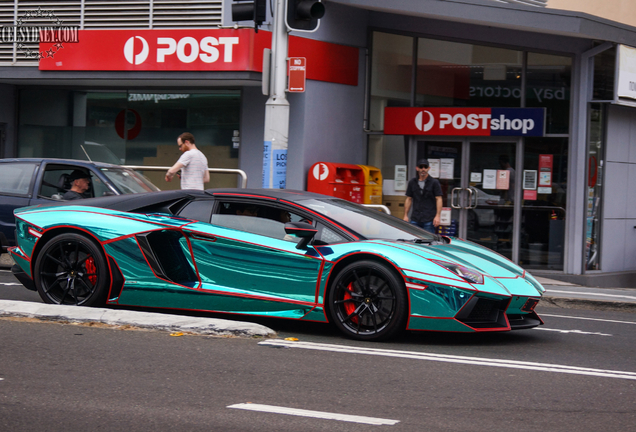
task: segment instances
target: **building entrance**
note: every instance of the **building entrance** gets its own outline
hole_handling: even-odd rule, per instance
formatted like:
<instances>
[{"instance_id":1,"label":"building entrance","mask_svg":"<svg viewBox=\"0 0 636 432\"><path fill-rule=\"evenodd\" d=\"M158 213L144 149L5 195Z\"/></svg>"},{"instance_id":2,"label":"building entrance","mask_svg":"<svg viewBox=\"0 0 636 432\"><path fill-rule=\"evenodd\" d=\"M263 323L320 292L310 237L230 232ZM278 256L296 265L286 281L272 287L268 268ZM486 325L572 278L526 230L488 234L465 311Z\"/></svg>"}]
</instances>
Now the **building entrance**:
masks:
<instances>
[{"instance_id":1,"label":"building entrance","mask_svg":"<svg viewBox=\"0 0 636 432\"><path fill-rule=\"evenodd\" d=\"M521 140L507 138L501 141L492 138L480 139L472 137L460 139L431 139L415 141L415 161L424 158L428 159L431 166L430 174L441 182L443 197L443 206L446 212L450 211L450 231L455 231L456 235L487 247L514 261L519 262L519 224L521 212L519 196L520 190L517 167L521 162L516 159L520 154Z\"/></svg>"}]
</instances>

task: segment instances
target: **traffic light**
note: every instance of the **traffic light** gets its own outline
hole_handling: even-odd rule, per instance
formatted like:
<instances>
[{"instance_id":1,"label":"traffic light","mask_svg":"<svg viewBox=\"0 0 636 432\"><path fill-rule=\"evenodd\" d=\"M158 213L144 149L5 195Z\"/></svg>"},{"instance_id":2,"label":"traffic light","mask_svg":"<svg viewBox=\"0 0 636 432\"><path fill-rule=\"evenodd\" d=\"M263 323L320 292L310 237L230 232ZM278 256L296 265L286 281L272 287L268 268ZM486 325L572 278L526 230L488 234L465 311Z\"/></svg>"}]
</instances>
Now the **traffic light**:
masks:
<instances>
[{"instance_id":1,"label":"traffic light","mask_svg":"<svg viewBox=\"0 0 636 432\"><path fill-rule=\"evenodd\" d=\"M325 11L325 6L318 0L287 0L286 23L289 30L309 31L307 32L315 31L318 27L320 18L324 17Z\"/></svg>"},{"instance_id":2,"label":"traffic light","mask_svg":"<svg viewBox=\"0 0 636 432\"><path fill-rule=\"evenodd\" d=\"M235 1L232 5L232 22L245 21L254 21L255 25L255 31L257 32L259 27L266 19L266 0L256 0L252 1Z\"/></svg>"}]
</instances>

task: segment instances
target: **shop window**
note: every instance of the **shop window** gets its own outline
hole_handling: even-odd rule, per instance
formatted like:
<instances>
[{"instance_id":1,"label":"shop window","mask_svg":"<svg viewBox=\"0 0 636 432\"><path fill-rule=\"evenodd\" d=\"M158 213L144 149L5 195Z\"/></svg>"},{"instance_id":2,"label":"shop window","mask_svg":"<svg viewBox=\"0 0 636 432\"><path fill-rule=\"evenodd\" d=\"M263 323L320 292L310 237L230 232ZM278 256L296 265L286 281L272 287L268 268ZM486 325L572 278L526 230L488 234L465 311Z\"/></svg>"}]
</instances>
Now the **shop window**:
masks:
<instances>
[{"instance_id":1,"label":"shop window","mask_svg":"<svg viewBox=\"0 0 636 432\"><path fill-rule=\"evenodd\" d=\"M586 223L585 270L600 270L601 212L603 161L605 106L604 104L591 104L589 111L588 157Z\"/></svg>"},{"instance_id":2,"label":"shop window","mask_svg":"<svg viewBox=\"0 0 636 432\"><path fill-rule=\"evenodd\" d=\"M187 131L194 134L197 146L207 157L211 168L238 168L238 147L234 145L234 138L239 129L241 91L225 90L202 93L149 93L133 91L105 92L91 92L51 89L25 89L20 91L19 134L18 156L23 157L50 157L87 160L117 164L159 166L172 166L181 155L175 142L179 134ZM165 183L163 172L147 171L146 176L161 189L179 189L179 181ZM217 187L236 187L236 177L229 175L211 174L211 184Z\"/></svg>"},{"instance_id":3,"label":"shop window","mask_svg":"<svg viewBox=\"0 0 636 432\"><path fill-rule=\"evenodd\" d=\"M571 73L571 58L567 57L533 53L528 53L526 87L526 107L546 107L546 134L567 134L569 130Z\"/></svg>"},{"instance_id":4,"label":"shop window","mask_svg":"<svg viewBox=\"0 0 636 432\"><path fill-rule=\"evenodd\" d=\"M591 98L596 101L607 101L614 100L615 84L616 46L600 53L594 57L593 97Z\"/></svg>"},{"instance_id":5,"label":"shop window","mask_svg":"<svg viewBox=\"0 0 636 432\"><path fill-rule=\"evenodd\" d=\"M563 270L565 241L565 226L566 214L568 138L525 138L524 167L522 178L522 218L519 255L519 264L528 269L540 269Z\"/></svg>"},{"instance_id":6,"label":"shop window","mask_svg":"<svg viewBox=\"0 0 636 432\"><path fill-rule=\"evenodd\" d=\"M469 44L422 38L418 38L416 94L416 106L498 107L519 107L521 103L521 77L523 53L519 51Z\"/></svg>"},{"instance_id":7,"label":"shop window","mask_svg":"<svg viewBox=\"0 0 636 432\"><path fill-rule=\"evenodd\" d=\"M377 32L373 34L372 66L370 96L369 117L369 129L380 131L384 128L383 120L385 107L403 107L410 106L413 61L413 38L405 36Z\"/></svg>"}]
</instances>

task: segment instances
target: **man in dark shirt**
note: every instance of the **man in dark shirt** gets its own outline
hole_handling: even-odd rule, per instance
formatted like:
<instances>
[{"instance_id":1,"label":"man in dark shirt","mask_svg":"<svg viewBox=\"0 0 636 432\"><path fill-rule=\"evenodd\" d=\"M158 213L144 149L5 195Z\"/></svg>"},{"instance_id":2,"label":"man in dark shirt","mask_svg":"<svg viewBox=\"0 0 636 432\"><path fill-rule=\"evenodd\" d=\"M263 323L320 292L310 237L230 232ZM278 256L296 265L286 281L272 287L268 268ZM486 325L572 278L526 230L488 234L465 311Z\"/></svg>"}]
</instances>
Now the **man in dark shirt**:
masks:
<instances>
[{"instance_id":1,"label":"man in dark shirt","mask_svg":"<svg viewBox=\"0 0 636 432\"><path fill-rule=\"evenodd\" d=\"M418 175L409 181L406 192L404 220L420 227L430 232L434 233L440 224L440 216L442 208L442 193L441 186L438 180L429 175L430 166L427 159L420 159L416 168ZM409 212L412 206L412 212L409 220Z\"/></svg>"},{"instance_id":2,"label":"man in dark shirt","mask_svg":"<svg viewBox=\"0 0 636 432\"><path fill-rule=\"evenodd\" d=\"M89 189L90 185L90 175L82 170L75 170L69 175L69 180L71 184L71 189L64 194L62 198L65 200L71 200L82 199L86 197L82 194Z\"/></svg>"}]
</instances>

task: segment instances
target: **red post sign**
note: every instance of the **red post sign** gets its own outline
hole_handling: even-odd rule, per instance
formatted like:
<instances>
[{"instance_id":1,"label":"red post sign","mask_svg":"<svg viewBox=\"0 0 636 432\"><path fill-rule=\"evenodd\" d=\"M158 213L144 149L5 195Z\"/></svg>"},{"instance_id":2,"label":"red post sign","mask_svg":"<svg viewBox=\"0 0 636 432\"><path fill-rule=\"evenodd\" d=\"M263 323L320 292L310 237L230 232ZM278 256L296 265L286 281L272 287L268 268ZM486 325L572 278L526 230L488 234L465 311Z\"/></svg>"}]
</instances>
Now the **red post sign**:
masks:
<instances>
[{"instance_id":1,"label":"red post sign","mask_svg":"<svg viewBox=\"0 0 636 432\"><path fill-rule=\"evenodd\" d=\"M303 57L290 57L289 60L288 87L288 92L305 92L306 70L306 59Z\"/></svg>"}]
</instances>

